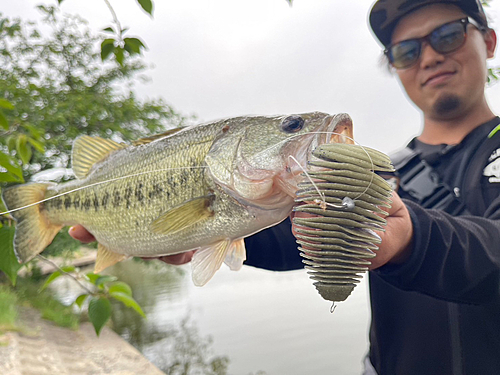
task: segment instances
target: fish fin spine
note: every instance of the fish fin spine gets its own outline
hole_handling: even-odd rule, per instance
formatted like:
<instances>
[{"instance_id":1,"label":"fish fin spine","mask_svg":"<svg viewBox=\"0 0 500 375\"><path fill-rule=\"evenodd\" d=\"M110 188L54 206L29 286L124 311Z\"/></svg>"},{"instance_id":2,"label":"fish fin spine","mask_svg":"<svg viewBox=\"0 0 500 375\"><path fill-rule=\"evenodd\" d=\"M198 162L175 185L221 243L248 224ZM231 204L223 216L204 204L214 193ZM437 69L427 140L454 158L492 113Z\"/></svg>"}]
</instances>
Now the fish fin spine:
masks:
<instances>
[{"instance_id":1,"label":"fish fin spine","mask_svg":"<svg viewBox=\"0 0 500 375\"><path fill-rule=\"evenodd\" d=\"M156 140L164 138L174 134L186 128L184 127L180 127L178 128L170 129L162 133L153 135L148 137L141 138L137 140L132 142L132 146L137 146L147 144L152 142Z\"/></svg>"},{"instance_id":2,"label":"fish fin spine","mask_svg":"<svg viewBox=\"0 0 500 375\"><path fill-rule=\"evenodd\" d=\"M202 286L206 284L220 268L226 257L231 243L231 239L223 239L211 245L203 247L196 251L191 262L192 266L192 277L194 285L198 286Z\"/></svg>"},{"instance_id":3,"label":"fish fin spine","mask_svg":"<svg viewBox=\"0 0 500 375\"><path fill-rule=\"evenodd\" d=\"M52 185L47 183L29 183L15 186L5 189L2 196L4 202L7 210L11 210L31 205L36 204L11 213L16 221L16 227L14 239L14 249L16 256L21 263L26 263L44 250L52 241L63 225L51 223L43 213L43 203L34 204L44 199L48 187Z\"/></svg>"},{"instance_id":4,"label":"fish fin spine","mask_svg":"<svg viewBox=\"0 0 500 375\"><path fill-rule=\"evenodd\" d=\"M245 243L243 238L234 241L230 245L228 251L225 258L224 262L231 270L236 271L240 270L243 264L246 259L246 252Z\"/></svg>"},{"instance_id":5,"label":"fish fin spine","mask_svg":"<svg viewBox=\"0 0 500 375\"><path fill-rule=\"evenodd\" d=\"M128 256L114 252L103 245L98 243L98 249L97 256L94 268L94 273L100 273L105 269L127 258Z\"/></svg>"},{"instance_id":6,"label":"fish fin spine","mask_svg":"<svg viewBox=\"0 0 500 375\"><path fill-rule=\"evenodd\" d=\"M72 169L78 179L83 179L88 175L95 164L103 160L113 152L128 147L127 145L99 137L93 137L84 135L77 138L73 143L72 156Z\"/></svg>"}]
</instances>

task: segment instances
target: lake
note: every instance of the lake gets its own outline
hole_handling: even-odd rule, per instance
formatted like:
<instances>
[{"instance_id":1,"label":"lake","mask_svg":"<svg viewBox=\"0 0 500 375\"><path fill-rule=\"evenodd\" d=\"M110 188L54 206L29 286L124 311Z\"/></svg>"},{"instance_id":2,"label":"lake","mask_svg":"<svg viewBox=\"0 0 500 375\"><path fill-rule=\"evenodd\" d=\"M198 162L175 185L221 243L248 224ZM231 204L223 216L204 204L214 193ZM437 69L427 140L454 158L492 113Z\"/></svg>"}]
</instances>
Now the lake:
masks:
<instances>
[{"instance_id":1,"label":"lake","mask_svg":"<svg viewBox=\"0 0 500 375\"><path fill-rule=\"evenodd\" d=\"M332 303L321 298L304 270L273 272L245 266L235 273L224 266L205 287L195 287L191 281L190 266L170 266L157 261L139 261L129 260L113 266L105 273L115 275L131 285L135 298L144 309L148 319L142 318L132 310L114 303L113 327L121 336L137 348L153 363L168 374L187 374L280 375L329 374L352 375L361 373L363 358L367 350L367 341L369 318L367 282L364 278L345 302L338 303L333 313L330 312ZM69 301L81 292L70 285L71 280L61 280L54 288L62 292L62 299ZM227 368L227 372L212 370Z\"/></svg>"}]
</instances>

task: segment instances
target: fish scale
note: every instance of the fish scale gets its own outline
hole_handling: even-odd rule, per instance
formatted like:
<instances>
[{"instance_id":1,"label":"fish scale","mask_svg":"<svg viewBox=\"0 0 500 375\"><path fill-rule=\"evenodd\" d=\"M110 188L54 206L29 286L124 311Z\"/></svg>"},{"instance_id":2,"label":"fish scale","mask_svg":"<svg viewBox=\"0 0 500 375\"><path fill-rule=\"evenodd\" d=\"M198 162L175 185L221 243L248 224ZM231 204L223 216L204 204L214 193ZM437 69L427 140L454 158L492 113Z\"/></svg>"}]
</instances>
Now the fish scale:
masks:
<instances>
[{"instance_id":1,"label":"fish scale","mask_svg":"<svg viewBox=\"0 0 500 375\"><path fill-rule=\"evenodd\" d=\"M60 184L44 183L31 183L9 187L1 192L8 211L16 221L16 232L13 245L16 256L23 264L44 250L63 226L80 224L96 238L98 245L95 273L130 256L156 257L196 250L192 262L192 275L195 285L205 285L224 262L233 270L241 268L245 258L244 238L280 222L289 215L294 205L294 193L313 150L317 145L327 142L342 142L352 138L352 121L347 114L332 115L319 112L298 114L267 116L244 116L220 120L181 129L175 129L126 144L98 137L80 136L73 142L72 167L76 180Z\"/></svg>"},{"instance_id":2,"label":"fish scale","mask_svg":"<svg viewBox=\"0 0 500 375\"><path fill-rule=\"evenodd\" d=\"M389 157L378 151L357 145L339 144L324 144L317 147L312 154L318 159L308 163L313 170L308 174L309 178L298 184L299 189L296 193L296 206L293 211L310 214L305 217L296 216L293 220L296 227L296 235L300 253L315 287L324 299L335 302L345 301L370 265L369 259L375 257L380 237L373 231L383 231L387 221L379 215L387 215L379 206L390 207L391 188L389 184L374 172L378 171L389 172L393 170ZM346 197L354 201L354 207L350 207L344 200Z\"/></svg>"}]
</instances>

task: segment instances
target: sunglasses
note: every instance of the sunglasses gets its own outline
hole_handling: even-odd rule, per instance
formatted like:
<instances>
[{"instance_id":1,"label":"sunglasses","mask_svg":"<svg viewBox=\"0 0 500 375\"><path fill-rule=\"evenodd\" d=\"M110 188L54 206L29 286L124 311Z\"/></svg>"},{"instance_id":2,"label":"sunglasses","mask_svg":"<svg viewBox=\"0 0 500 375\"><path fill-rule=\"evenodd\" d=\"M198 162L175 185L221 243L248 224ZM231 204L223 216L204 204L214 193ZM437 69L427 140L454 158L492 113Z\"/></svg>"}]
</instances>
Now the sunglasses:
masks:
<instances>
[{"instance_id":1,"label":"sunglasses","mask_svg":"<svg viewBox=\"0 0 500 375\"><path fill-rule=\"evenodd\" d=\"M383 51L392 66L397 69L405 69L414 65L419 59L421 55L423 42L427 42L435 51L441 54L445 54L453 52L463 46L466 40L467 30L468 24L472 24L481 31L486 30L468 17L446 23L438 27L427 35L420 38L409 39L390 45Z\"/></svg>"}]
</instances>

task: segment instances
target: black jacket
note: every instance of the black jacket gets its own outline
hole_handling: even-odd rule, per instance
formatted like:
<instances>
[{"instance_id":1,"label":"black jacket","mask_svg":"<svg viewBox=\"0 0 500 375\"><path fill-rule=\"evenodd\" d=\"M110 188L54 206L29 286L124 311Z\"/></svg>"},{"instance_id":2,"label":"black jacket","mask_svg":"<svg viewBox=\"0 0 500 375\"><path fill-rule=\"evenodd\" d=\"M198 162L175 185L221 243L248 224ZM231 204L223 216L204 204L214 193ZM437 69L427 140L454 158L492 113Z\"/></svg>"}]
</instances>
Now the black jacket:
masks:
<instances>
[{"instance_id":1,"label":"black jacket","mask_svg":"<svg viewBox=\"0 0 500 375\"><path fill-rule=\"evenodd\" d=\"M452 148L436 146L429 148L413 140L409 146L423 151L423 158L429 162L446 184L460 193L460 199L466 204L467 212L455 217L440 210L422 208L413 197L403 191L399 191L410 212L414 227L414 249L410 259L402 266L384 266L370 273L370 290L372 313L370 358L379 375L401 374L406 375L418 374L483 375L500 374L500 131L489 139L488 135L500 122L498 117L472 131L460 144ZM289 220L246 239L248 254L247 264L273 270L293 269L302 267L290 230Z\"/></svg>"},{"instance_id":2,"label":"black jacket","mask_svg":"<svg viewBox=\"0 0 500 375\"><path fill-rule=\"evenodd\" d=\"M424 209L414 202L414 198L403 191L399 192L410 212L414 228L414 248L410 259L402 266L384 266L370 273L370 286L372 313L370 359L379 374L454 374L500 374L500 133L487 138L491 131L500 123L500 119L496 118L472 131L460 144L450 149L435 146L436 153L424 145L420 145L426 154L423 158L428 161L446 184L458 191L469 212L455 217L440 210ZM419 149L419 144L414 139L408 146Z\"/></svg>"}]
</instances>

